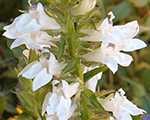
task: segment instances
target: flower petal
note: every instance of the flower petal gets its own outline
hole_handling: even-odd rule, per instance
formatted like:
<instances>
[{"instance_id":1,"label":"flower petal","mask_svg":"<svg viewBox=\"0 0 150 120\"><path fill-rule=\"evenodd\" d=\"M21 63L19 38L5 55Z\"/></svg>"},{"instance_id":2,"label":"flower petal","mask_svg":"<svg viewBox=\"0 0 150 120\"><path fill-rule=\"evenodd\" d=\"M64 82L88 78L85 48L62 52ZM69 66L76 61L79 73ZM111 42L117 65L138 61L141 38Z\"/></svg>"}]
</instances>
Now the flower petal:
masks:
<instances>
[{"instance_id":1,"label":"flower petal","mask_svg":"<svg viewBox=\"0 0 150 120\"><path fill-rule=\"evenodd\" d=\"M113 55L110 54L110 56L109 54L107 58L104 58L100 61L104 64L106 64L109 69L114 73L118 70L118 64L116 60Z\"/></svg>"},{"instance_id":2,"label":"flower petal","mask_svg":"<svg viewBox=\"0 0 150 120\"><path fill-rule=\"evenodd\" d=\"M38 74L41 69L42 65L37 61L35 61L31 63L26 66L18 75L18 76L21 75L26 78L31 79L32 79Z\"/></svg>"},{"instance_id":3,"label":"flower petal","mask_svg":"<svg viewBox=\"0 0 150 120\"><path fill-rule=\"evenodd\" d=\"M71 107L65 116L63 120L68 120L70 118L74 111L77 107L77 105L75 104L71 106Z\"/></svg>"},{"instance_id":4,"label":"flower petal","mask_svg":"<svg viewBox=\"0 0 150 120\"><path fill-rule=\"evenodd\" d=\"M100 103L106 111L110 111L110 112L114 111L115 107L114 109L113 101L114 97L113 99L114 95L115 94L110 94L109 96L104 99L98 98L97 98Z\"/></svg>"},{"instance_id":5,"label":"flower petal","mask_svg":"<svg viewBox=\"0 0 150 120\"><path fill-rule=\"evenodd\" d=\"M124 111L125 110L132 115L143 115L141 114L146 113L146 111L139 108L127 99L125 98L124 97L122 108L123 106Z\"/></svg>"},{"instance_id":6,"label":"flower petal","mask_svg":"<svg viewBox=\"0 0 150 120\"><path fill-rule=\"evenodd\" d=\"M35 78L32 85L33 91L34 91L45 85L51 80L53 76L52 75L47 73L47 69L45 68L43 68L38 74Z\"/></svg>"},{"instance_id":7,"label":"flower petal","mask_svg":"<svg viewBox=\"0 0 150 120\"><path fill-rule=\"evenodd\" d=\"M119 108L113 111L113 115L118 119L116 120L132 120L132 119L129 113L123 109L121 108L123 107L119 107Z\"/></svg>"},{"instance_id":8,"label":"flower petal","mask_svg":"<svg viewBox=\"0 0 150 120\"><path fill-rule=\"evenodd\" d=\"M92 90L94 93L96 90L96 86L99 79L101 79L102 73L101 71L100 73L99 73L93 77L89 80L87 82L85 85L85 88Z\"/></svg>"},{"instance_id":9,"label":"flower petal","mask_svg":"<svg viewBox=\"0 0 150 120\"><path fill-rule=\"evenodd\" d=\"M139 31L139 26L137 20L130 22L128 22L128 23L124 25L118 25L113 27L119 27L117 28L121 29L124 34L125 35L127 35L125 36L129 38L127 39L130 39L134 37L135 37L135 36Z\"/></svg>"},{"instance_id":10,"label":"flower petal","mask_svg":"<svg viewBox=\"0 0 150 120\"><path fill-rule=\"evenodd\" d=\"M114 57L114 58L117 62L119 64L122 66L129 66L133 60L133 58L129 55L124 53L118 52L117 51L113 57Z\"/></svg>"},{"instance_id":11,"label":"flower petal","mask_svg":"<svg viewBox=\"0 0 150 120\"><path fill-rule=\"evenodd\" d=\"M128 52L132 51L143 48L147 46L145 42L139 39L128 39L130 40L126 40L124 43L124 47L123 45L122 50Z\"/></svg>"},{"instance_id":12,"label":"flower petal","mask_svg":"<svg viewBox=\"0 0 150 120\"><path fill-rule=\"evenodd\" d=\"M90 61L101 62L102 54L101 48L99 48L95 50L84 55L82 56L88 61Z\"/></svg>"},{"instance_id":13,"label":"flower petal","mask_svg":"<svg viewBox=\"0 0 150 120\"><path fill-rule=\"evenodd\" d=\"M42 109L42 117L47 109L47 105L49 104L49 99L52 95L52 93L50 92L48 93L47 93L43 102Z\"/></svg>"},{"instance_id":14,"label":"flower petal","mask_svg":"<svg viewBox=\"0 0 150 120\"><path fill-rule=\"evenodd\" d=\"M70 98L66 99L62 96L60 96L60 101L58 105L57 113L57 117L58 116L60 120L64 120L63 119L68 112L71 106L71 99Z\"/></svg>"},{"instance_id":15,"label":"flower petal","mask_svg":"<svg viewBox=\"0 0 150 120\"><path fill-rule=\"evenodd\" d=\"M79 83L75 82L77 83L73 83L69 85L68 84L65 80L62 80L62 85L63 85L62 89L66 98L70 98L71 97L76 93L79 86Z\"/></svg>"},{"instance_id":16,"label":"flower petal","mask_svg":"<svg viewBox=\"0 0 150 120\"><path fill-rule=\"evenodd\" d=\"M60 25L57 23L55 19L48 16L44 11L43 5L40 3L38 3L37 6L37 10L39 13L39 22L42 26L42 29L60 29Z\"/></svg>"},{"instance_id":17,"label":"flower petal","mask_svg":"<svg viewBox=\"0 0 150 120\"><path fill-rule=\"evenodd\" d=\"M41 25L36 22L36 19L32 18L31 17L29 13L25 13L21 15L20 19L16 22L15 26L17 31L23 33L28 33L33 31L38 30L41 28Z\"/></svg>"}]
</instances>

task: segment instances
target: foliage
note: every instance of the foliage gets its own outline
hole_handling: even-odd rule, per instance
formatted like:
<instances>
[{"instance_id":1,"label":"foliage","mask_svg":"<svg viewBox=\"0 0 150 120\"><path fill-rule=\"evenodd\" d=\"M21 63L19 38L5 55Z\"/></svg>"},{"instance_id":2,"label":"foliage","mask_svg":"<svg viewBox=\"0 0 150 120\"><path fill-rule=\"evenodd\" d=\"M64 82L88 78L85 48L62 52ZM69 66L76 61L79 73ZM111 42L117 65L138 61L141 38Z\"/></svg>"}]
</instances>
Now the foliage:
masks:
<instances>
[{"instance_id":1,"label":"foliage","mask_svg":"<svg viewBox=\"0 0 150 120\"><path fill-rule=\"evenodd\" d=\"M61 35L60 42L55 44L62 47L56 48L50 48L51 51L56 52L56 56L60 62L65 60L63 59L67 59L68 65L62 70L62 74L64 78L71 72L74 76L69 79L78 80L79 77L82 84L87 81L93 76L101 71L106 70L102 78L98 83L97 87L97 91L102 91L95 96L93 92L87 89L80 91L81 97L82 111L80 119L99 119L99 116L103 116L104 120L109 116L107 113L100 113L99 110L102 112L104 110L98 101L97 102L96 96L105 96L110 93L115 91L108 91L114 89L116 90L120 88L120 86L125 90L129 99L134 103L147 111L147 114L150 114L150 71L150 58L149 53L150 45L149 47L150 39L150 0L137 0L136 2L133 0L98 0L97 3L96 9L88 13L87 16L71 16L69 12L73 4L79 0L62 0L60 5L56 5L56 3L52 0L38 0L46 5L49 3L51 4L50 8L46 8L47 12L56 13L58 17L56 19L62 26L61 30ZM134 59L134 60L130 66L125 68L119 67L118 72L114 75L108 70L106 66L96 68L86 73L82 76L83 71L83 67L80 60L80 56L75 55L80 51L84 53L86 50L78 46L80 44L81 46L94 48L90 42L83 42L79 41L79 37L88 35L87 34L79 32L82 28L91 28L96 29L96 25L100 20L105 18L107 15L107 13L112 10L116 17L113 24L124 24L129 21L137 19L139 22L140 28L140 32L137 37L141 39L147 43L148 47L138 51L130 52ZM28 116L30 120L40 117L42 103L38 101L43 101L47 91L52 90L51 83L41 88L34 93L31 89L31 84L32 80L28 80L22 77L17 78L18 72L28 63L30 63L35 60L39 60L39 56L37 55L35 51L30 50L29 60L27 61L26 57L22 55L22 52L26 47L23 45L12 50L12 51L8 49L13 40L8 40L1 36L0 39L0 104L1 102L0 111L0 119L4 120L7 119L11 116L18 114L15 108L17 105L21 106L26 106L23 113L19 115L19 119L23 119ZM26 11L27 1L23 0L15 0L10 3L8 0L4 1L0 0L0 6L4 6L6 7L1 7L0 14L2 16L0 22L0 31L1 35L4 32L2 28L7 24L11 22L13 18L20 14L16 9L22 9ZM60 32L60 31L48 31L49 34L54 35ZM67 51L69 56L65 56L65 45L68 45ZM20 90L18 84L19 80L21 87L25 92ZM95 110L98 116L90 113ZM141 119L141 117L132 117L136 120ZM37 3L37 1L32 0L32 3ZM100 90L108 90L106 92ZM48 85L51 86L47 89ZM96 111L93 107L97 108ZM74 25L78 23L78 26ZM37 56L34 58L31 56ZM86 63L88 65L92 63ZM82 22L77 21L81 20ZM66 16L70 16L67 18ZM39 97L36 96L43 96Z\"/></svg>"}]
</instances>

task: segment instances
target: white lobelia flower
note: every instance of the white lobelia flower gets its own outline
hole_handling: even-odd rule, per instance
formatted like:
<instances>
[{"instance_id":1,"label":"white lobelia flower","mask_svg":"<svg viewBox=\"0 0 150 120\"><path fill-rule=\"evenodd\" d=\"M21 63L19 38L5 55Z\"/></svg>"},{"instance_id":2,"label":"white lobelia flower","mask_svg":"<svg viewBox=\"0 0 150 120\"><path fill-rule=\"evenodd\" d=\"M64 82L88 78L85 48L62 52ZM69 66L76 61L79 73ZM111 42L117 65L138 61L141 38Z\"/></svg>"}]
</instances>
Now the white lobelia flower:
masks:
<instances>
[{"instance_id":1,"label":"white lobelia flower","mask_svg":"<svg viewBox=\"0 0 150 120\"><path fill-rule=\"evenodd\" d=\"M102 99L98 98L98 100L105 110L108 111L113 112L113 114L117 119L118 120L132 120L132 116L131 118L130 114L134 116L140 115L144 113L146 113L146 111L139 108L127 99L126 96L124 96L125 93L121 87L115 94L114 96L114 94L110 94L109 96L104 99Z\"/></svg>"},{"instance_id":2,"label":"white lobelia flower","mask_svg":"<svg viewBox=\"0 0 150 120\"><path fill-rule=\"evenodd\" d=\"M129 66L133 59L130 55L120 52L121 51L129 52L146 47L147 45L143 41L139 39L133 38L139 31L139 26L136 20L128 23L124 25L113 26L112 24L112 20L114 17L112 13L113 12L108 13L112 16L110 19L106 18L102 23L100 28L101 34L100 41L102 41L101 47L93 51L88 53L83 56L84 58L90 61L102 62L102 63L107 65L110 70L114 73L118 70L118 64L120 64L122 66ZM96 39L95 41L97 41Z\"/></svg>"},{"instance_id":3,"label":"white lobelia flower","mask_svg":"<svg viewBox=\"0 0 150 120\"><path fill-rule=\"evenodd\" d=\"M13 23L4 27L4 28L2 29L7 30L2 34L8 38L12 39L16 39L12 44L10 48L12 49L19 46L20 45L25 44L28 49L33 48L37 48L49 47L49 45L53 46L57 46L50 41L60 40L58 38L54 38L45 32L41 30L54 29L59 29L60 27L60 25L56 22L54 18L49 17L44 11L43 5L40 3L38 3L37 6L31 6L28 13L24 13L19 16L18 17L14 19Z\"/></svg>"},{"instance_id":4,"label":"white lobelia flower","mask_svg":"<svg viewBox=\"0 0 150 120\"><path fill-rule=\"evenodd\" d=\"M82 0L81 3L78 4L74 6L71 10L71 14L76 15L83 15L90 11L94 8L96 4L96 0Z\"/></svg>"},{"instance_id":5,"label":"white lobelia flower","mask_svg":"<svg viewBox=\"0 0 150 120\"><path fill-rule=\"evenodd\" d=\"M21 75L26 78L28 79L32 79L34 78L33 84L32 85L33 91L34 91L47 84L53 77L53 75L57 77L59 77L60 74L62 69L67 65L64 63L58 63L56 59L55 60L55 56L51 53L50 52L50 57L47 61L47 59L43 57L41 57L39 61L35 61L27 65L18 75L18 76Z\"/></svg>"},{"instance_id":6,"label":"white lobelia flower","mask_svg":"<svg viewBox=\"0 0 150 120\"><path fill-rule=\"evenodd\" d=\"M53 88L53 92L48 93L45 98L43 104L42 111L42 115L44 115L45 114L46 118L46 120L68 120L71 116L74 111L77 107L76 104L72 105L70 97L71 97L76 93L79 86L79 83L73 83L69 85L68 84L65 80L64 81L63 79L61 84L58 80L53 80L55 81L52 81ZM57 84L60 83L57 88L55 85ZM46 115L45 112L47 113Z\"/></svg>"},{"instance_id":7,"label":"white lobelia flower","mask_svg":"<svg viewBox=\"0 0 150 120\"><path fill-rule=\"evenodd\" d=\"M86 88L92 90L94 92L96 92L96 86L99 79L101 79L102 75L102 72L99 73L86 82L85 87ZM86 67L85 65L84 73L85 73L95 68L97 67L91 68L93 67Z\"/></svg>"}]
</instances>

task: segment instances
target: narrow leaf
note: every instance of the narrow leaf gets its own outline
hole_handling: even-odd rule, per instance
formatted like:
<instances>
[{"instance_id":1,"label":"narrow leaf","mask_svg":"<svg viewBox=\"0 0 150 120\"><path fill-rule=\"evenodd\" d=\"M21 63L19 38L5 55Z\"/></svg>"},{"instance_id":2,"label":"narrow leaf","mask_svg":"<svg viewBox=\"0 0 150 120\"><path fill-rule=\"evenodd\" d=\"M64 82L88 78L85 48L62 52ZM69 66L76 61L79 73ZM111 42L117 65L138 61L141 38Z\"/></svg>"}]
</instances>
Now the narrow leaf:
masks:
<instances>
[{"instance_id":1,"label":"narrow leaf","mask_svg":"<svg viewBox=\"0 0 150 120\"><path fill-rule=\"evenodd\" d=\"M80 102L82 106L83 110L81 111L81 115L83 120L89 120L91 116L90 112L91 114L90 109L88 109L86 102L87 104L87 102L83 95L81 93L81 97L80 95L81 99Z\"/></svg>"},{"instance_id":2,"label":"narrow leaf","mask_svg":"<svg viewBox=\"0 0 150 120\"><path fill-rule=\"evenodd\" d=\"M90 71L85 73L84 76L84 82L86 82L100 72L104 71L108 69L107 66L103 66L103 67L96 68Z\"/></svg>"},{"instance_id":3,"label":"narrow leaf","mask_svg":"<svg viewBox=\"0 0 150 120\"><path fill-rule=\"evenodd\" d=\"M84 89L84 92L83 90L82 94L85 98L89 100L89 101L94 107L98 109L102 112L104 112L104 110L100 103L98 101L95 95L92 91L88 89Z\"/></svg>"}]
</instances>

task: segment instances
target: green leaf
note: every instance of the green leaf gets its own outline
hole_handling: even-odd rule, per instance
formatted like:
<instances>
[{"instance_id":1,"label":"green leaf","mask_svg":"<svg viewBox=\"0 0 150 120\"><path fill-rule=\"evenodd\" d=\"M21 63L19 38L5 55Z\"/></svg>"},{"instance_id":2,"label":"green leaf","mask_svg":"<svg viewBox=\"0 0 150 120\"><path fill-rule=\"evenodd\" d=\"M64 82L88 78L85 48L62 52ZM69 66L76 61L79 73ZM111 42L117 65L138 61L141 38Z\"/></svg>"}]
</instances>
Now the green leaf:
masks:
<instances>
[{"instance_id":1,"label":"green leaf","mask_svg":"<svg viewBox=\"0 0 150 120\"><path fill-rule=\"evenodd\" d=\"M135 0L137 1L133 0L127 0L132 3L137 7L144 7L147 3L148 5L148 0Z\"/></svg>"},{"instance_id":2,"label":"green leaf","mask_svg":"<svg viewBox=\"0 0 150 120\"><path fill-rule=\"evenodd\" d=\"M87 103L86 105L87 102L83 95L81 94L80 98L81 96L80 103L81 105L83 109L82 108L81 114L82 120L89 120L91 116L91 112L89 108L88 110Z\"/></svg>"},{"instance_id":3,"label":"green leaf","mask_svg":"<svg viewBox=\"0 0 150 120\"><path fill-rule=\"evenodd\" d=\"M115 7L112 11L114 12L115 17L114 21L116 21L126 18L129 14L130 16L130 14L132 10L132 6L129 2L125 1L121 3L116 6Z\"/></svg>"},{"instance_id":4,"label":"green leaf","mask_svg":"<svg viewBox=\"0 0 150 120\"><path fill-rule=\"evenodd\" d=\"M21 103L24 108L28 113L29 114L34 116L37 117L39 116L37 108L37 103L36 98L33 91L30 89L25 90L21 91L20 91L16 89L17 92L16 93L18 96Z\"/></svg>"},{"instance_id":5,"label":"green leaf","mask_svg":"<svg viewBox=\"0 0 150 120\"><path fill-rule=\"evenodd\" d=\"M84 92L83 90L82 94L85 98L89 100L89 101L94 107L98 109L102 112L104 112L104 110L100 103L98 101L95 95L92 91L88 89L84 89Z\"/></svg>"},{"instance_id":6,"label":"green leaf","mask_svg":"<svg viewBox=\"0 0 150 120\"><path fill-rule=\"evenodd\" d=\"M115 92L115 90L102 90L101 92L97 93L95 93L97 97L101 97L107 94L109 94Z\"/></svg>"},{"instance_id":7,"label":"green leaf","mask_svg":"<svg viewBox=\"0 0 150 120\"><path fill-rule=\"evenodd\" d=\"M97 74L108 69L107 66L103 66L103 67L96 68L92 70L90 70L90 71L85 73L84 76L84 82L86 82Z\"/></svg>"},{"instance_id":8,"label":"green leaf","mask_svg":"<svg viewBox=\"0 0 150 120\"><path fill-rule=\"evenodd\" d=\"M28 89L32 87L32 80L31 79L27 79L21 76L19 76L18 79L22 89L24 89L22 90Z\"/></svg>"},{"instance_id":9,"label":"green leaf","mask_svg":"<svg viewBox=\"0 0 150 120\"><path fill-rule=\"evenodd\" d=\"M18 113L13 105L12 105L8 103L7 102L4 108L4 110L10 113L18 114Z\"/></svg>"},{"instance_id":10,"label":"green leaf","mask_svg":"<svg viewBox=\"0 0 150 120\"><path fill-rule=\"evenodd\" d=\"M95 24L95 22L91 19L87 20L85 20L93 29L97 30Z\"/></svg>"},{"instance_id":11,"label":"green leaf","mask_svg":"<svg viewBox=\"0 0 150 120\"><path fill-rule=\"evenodd\" d=\"M19 114L19 116L17 120L36 120L36 118L29 114L23 112L22 114Z\"/></svg>"},{"instance_id":12,"label":"green leaf","mask_svg":"<svg viewBox=\"0 0 150 120\"><path fill-rule=\"evenodd\" d=\"M74 69L75 69L75 68L77 64L77 60L76 59L72 59L62 71L62 74L67 74L65 73L70 72Z\"/></svg>"},{"instance_id":13,"label":"green leaf","mask_svg":"<svg viewBox=\"0 0 150 120\"><path fill-rule=\"evenodd\" d=\"M7 99L5 98L0 98L0 105L1 103L0 108L0 116L1 116L4 110L4 107L7 102Z\"/></svg>"}]
</instances>

